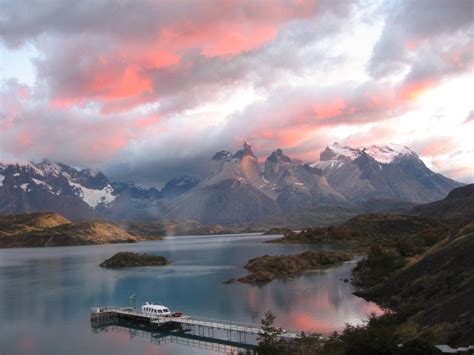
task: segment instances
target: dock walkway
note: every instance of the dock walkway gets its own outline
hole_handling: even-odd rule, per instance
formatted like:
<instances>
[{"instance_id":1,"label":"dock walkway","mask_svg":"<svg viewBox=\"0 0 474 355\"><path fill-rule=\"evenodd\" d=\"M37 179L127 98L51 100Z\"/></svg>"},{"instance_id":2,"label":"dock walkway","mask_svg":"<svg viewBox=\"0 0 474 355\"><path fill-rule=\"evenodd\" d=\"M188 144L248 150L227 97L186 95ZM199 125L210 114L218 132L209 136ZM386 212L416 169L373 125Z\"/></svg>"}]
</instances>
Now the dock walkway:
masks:
<instances>
[{"instance_id":1,"label":"dock walkway","mask_svg":"<svg viewBox=\"0 0 474 355\"><path fill-rule=\"evenodd\" d=\"M155 328L165 326L179 326L192 330L200 335L205 335L209 337L214 337L214 330L218 330L227 332L227 339L231 341L233 332L239 334L239 341L245 341L247 334L254 335L258 335L263 333L261 326L256 324L239 322L186 315L179 317L166 317L144 313L131 307L93 307L91 314L91 321L109 320L117 318L133 322L148 323L151 328ZM280 336L281 338L294 339L299 337L302 332L292 331L283 328Z\"/></svg>"}]
</instances>

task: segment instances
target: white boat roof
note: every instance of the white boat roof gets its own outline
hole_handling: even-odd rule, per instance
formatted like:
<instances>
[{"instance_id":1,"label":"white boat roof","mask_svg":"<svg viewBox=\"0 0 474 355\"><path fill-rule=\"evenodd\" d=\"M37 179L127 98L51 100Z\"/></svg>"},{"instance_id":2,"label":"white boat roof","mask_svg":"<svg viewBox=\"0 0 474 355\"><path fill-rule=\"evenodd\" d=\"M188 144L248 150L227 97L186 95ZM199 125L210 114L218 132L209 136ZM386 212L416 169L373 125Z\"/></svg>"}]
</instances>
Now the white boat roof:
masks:
<instances>
[{"instance_id":1,"label":"white boat roof","mask_svg":"<svg viewBox=\"0 0 474 355\"><path fill-rule=\"evenodd\" d=\"M143 307L141 308L146 307L154 309L159 309L164 310L162 309L167 309L169 308L163 305L157 305L151 304L147 302L147 303L142 306Z\"/></svg>"}]
</instances>

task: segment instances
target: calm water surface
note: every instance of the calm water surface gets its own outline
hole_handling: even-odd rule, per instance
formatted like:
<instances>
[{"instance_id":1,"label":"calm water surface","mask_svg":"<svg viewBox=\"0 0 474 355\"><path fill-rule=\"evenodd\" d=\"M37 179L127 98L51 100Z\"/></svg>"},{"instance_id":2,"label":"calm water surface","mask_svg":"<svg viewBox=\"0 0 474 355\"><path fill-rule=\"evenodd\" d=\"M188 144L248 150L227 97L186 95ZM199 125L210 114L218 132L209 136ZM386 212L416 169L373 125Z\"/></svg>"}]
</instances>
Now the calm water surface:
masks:
<instances>
[{"instance_id":1,"label":"calm water surface","mask_svg":"<svg viewBox=\"0 0 474 355\"><path fill-rule=\"evenodd\" d=\"M0 250L0 354L202 354L210 351L173 343L158 345L150 343L150 339L114 331L95 333L90 328L90 307L101 305L126 305L128 296L137 293L137 306L147 301L165 304L173 310L179 310L193 315L247 322L258 323L267 310L272 310L277 317L276 324L285 328L326 333L342 329L345 323L359 323L372 312L380 312L377 306L352 295L353 286L340 280L348 277L355 261L330 269L312 273L287 281L275 281L263 287L254 287L243 284L224 285L221 281L246 274L243 267L250 258L263 255L290 254L308 250L308 246L294 245L264 244L263 240L275 237L248 235L169 237L164 240L131 244L97 246ZM114 270L101 269L98 264L118 251L129 251L153 253L168 257L172 262L170 266Z\"/></svg>"}]
</instances>

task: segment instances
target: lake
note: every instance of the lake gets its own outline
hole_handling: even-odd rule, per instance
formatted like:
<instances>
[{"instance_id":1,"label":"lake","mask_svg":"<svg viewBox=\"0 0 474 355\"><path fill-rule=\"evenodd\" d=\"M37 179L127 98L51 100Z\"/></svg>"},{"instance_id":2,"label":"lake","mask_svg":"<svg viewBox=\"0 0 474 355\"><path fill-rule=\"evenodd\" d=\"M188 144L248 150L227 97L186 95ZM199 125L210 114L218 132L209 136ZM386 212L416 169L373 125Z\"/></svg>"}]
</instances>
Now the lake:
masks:
<instances>
[{"instance_id":1,"label":"lake","mask_svg":"<svg viewBox=\"0 0 474 355\"><path fill-rule=\"evenodd\" d=\"M127 244L74 247L11 249L0 250L0 354L207 354L213 351L171 342L157 345L145 337L133 336L132 332L107 331L96 333L90 327L90 311L92 306L127 305L129 295L135 294L138 307L146 301L168 305L172 311L181 311L194 315L245 322L259 323L266 311L271 310L276 316L276 325L289 329L320 332L326 334L343 329L345 323L360 324L371 312L381 313L377 305L352 295L353 286L340 280L349 277L356 260L330 269L312 272L290 280L276 280L262 288L238 283L227 285L221 284L224 280L246 274L244 266L249 259L263 255L292 254L308 250L329 249L329 247L261 243L274 237L251 234L237 235L168 237L164 240ZM118 251L144 252L166 256L173 263L168 266L113 270L101 269L98 264Z\"/></svg>"}]
</instances>

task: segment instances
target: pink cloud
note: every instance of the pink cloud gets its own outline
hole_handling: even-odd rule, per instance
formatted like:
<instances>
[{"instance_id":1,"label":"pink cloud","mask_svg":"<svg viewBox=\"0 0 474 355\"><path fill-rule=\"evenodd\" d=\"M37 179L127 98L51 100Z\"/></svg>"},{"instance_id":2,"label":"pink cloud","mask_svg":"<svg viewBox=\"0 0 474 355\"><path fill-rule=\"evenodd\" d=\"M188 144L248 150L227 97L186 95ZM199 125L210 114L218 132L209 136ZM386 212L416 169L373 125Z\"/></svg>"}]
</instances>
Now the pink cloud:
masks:
<instances>
[{"instance_id":1,"label":"pink cloud","mask_svg":"<svg viewBox=\"0 0 474 355\"><path fill-rule=\"evenodd\" d=\"M48 55L52 58L41 61L40 73L47 72L52 82L50 104L52 108L63 108L75 105L83 105L89 101L98 102L103 108L103 113L114 113L128 110L147 102L159 100L162 95L161 90L153 78L158 71L165 71L169 75L178 74L189 69L190 62L182 58L198 53L202 60L212 60L219 57L229 58L258 49L276 38L282 26L292 20L306 18L314 14L315 6L313 1L274 1L270 7L267 3L230 1L223 2L216 6L215 2L199 2L199 6L191 5L185 12L183 8L166 20L145 22L144 26L148 26L148 33L137 36L132 29L130 37L119 32L103 38L108 44L102 47L99 43L90 44L85 36L78 36L76 46L74 37L70 38L71 43L57 43L62 54L50 49ZM158 3L149 3L152 7L151 11L168 10L168 4ZM194 11L193 16L184 16L188 11ZM170 67L177 67L172 71L167 71Z\"/></svg>"},{"instance_id":2,"label":"pink cloud","mask_svg":"<svg viewBox=\"0 0 474 355\"><path fill-rule=\"evenodd\" d=\"M141 118L135 121L133 125L137 128L146 128L154 125L159 122L161 118L160 117L159 115L153 114L155 115L150 115L143 118Z\"/></svg>"},{"instance_id":3,"label":"pink cloud","mask_svg":"<svg viewBox=\"0 0 474 355\"><path fill-rule=\"evenodd\" d=\"M421 150L421 155L426 156L431 156L429 157L446 154L453 151L457 147L457 143L455 139L450 137L445 138L441 138L433 139L428 142Z\"/></svg>"}]
</instances>

